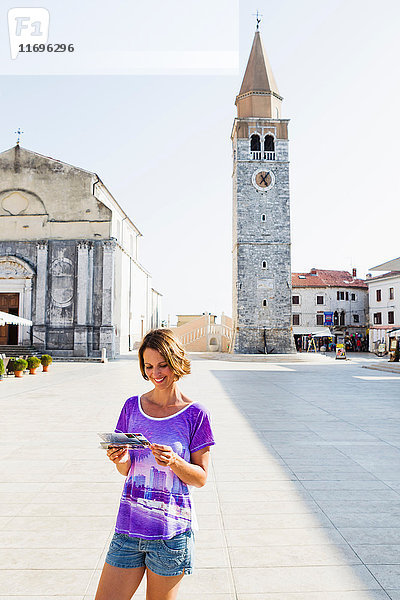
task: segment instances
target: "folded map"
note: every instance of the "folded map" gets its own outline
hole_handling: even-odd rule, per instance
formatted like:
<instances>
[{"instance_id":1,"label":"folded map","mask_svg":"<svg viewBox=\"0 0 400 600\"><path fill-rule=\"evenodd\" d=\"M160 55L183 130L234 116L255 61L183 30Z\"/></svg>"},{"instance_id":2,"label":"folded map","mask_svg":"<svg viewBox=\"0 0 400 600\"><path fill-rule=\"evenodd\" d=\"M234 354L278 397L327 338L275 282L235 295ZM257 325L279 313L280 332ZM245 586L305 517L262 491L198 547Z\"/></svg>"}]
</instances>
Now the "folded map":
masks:
<instances>
[{"instance_id":1,"label":"folded map","mask_svg":"<svg viewBox=\"0 0 400 600\"><path fill-rule=\"evenodd\" d=\"M100 442L100 446L105 449L107 449L110 447L127 446L131 448L145 448L150 446L150 442L146 439L144 435L140 433L126 433L113 432L109 433L97 433L102 438L103 442Z\"/></svg>"}]
</instances>

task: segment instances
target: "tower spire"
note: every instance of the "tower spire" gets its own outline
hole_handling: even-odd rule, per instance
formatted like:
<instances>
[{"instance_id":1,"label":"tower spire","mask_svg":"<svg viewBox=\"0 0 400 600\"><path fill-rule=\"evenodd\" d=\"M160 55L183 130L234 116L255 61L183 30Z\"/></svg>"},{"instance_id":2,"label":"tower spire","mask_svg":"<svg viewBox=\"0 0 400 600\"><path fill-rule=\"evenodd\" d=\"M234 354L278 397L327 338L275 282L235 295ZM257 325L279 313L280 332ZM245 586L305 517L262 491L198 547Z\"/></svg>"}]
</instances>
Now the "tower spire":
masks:
<instances>
[{"instance_id":1,"label":"tower spire","mask_svg":"<svg viewBox=\"0 0 400 600\"><path fill-rule=\"evenodd\" d=\"M257 15L257 27L246 69L240 90L235 102L238 108L238 117L250 117L254 116L272 118L279 118L282 98L279 93L277 85L266 53L263 44L260 32L258 28L260 20Z\"/></svg>"}]
</instances>

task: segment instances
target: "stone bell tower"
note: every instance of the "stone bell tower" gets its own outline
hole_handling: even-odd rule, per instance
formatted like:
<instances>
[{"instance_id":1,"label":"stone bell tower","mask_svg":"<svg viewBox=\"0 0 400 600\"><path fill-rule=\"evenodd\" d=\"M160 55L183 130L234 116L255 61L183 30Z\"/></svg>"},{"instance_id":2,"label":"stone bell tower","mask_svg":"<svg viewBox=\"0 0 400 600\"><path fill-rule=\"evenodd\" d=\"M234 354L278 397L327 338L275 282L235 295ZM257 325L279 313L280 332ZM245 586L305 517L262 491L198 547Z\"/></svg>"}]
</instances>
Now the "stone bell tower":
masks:
<instances>
[{"instance_id":1,"label":"stone bell tower","mask_svg":"<svg viewBox=\"0 0 400 600\"><path fill-rule=\"evenodd\" d=\"M291 278L289 169L288 152L288 120L280 118L282 101L259 33L257 29L240 91L236 99L237 113L232 130L233 156L233 315L235 331L234 351L240 353L255 353L264 352L287 353L295 351L291 327Z\"/></svg>"}]
</instances>

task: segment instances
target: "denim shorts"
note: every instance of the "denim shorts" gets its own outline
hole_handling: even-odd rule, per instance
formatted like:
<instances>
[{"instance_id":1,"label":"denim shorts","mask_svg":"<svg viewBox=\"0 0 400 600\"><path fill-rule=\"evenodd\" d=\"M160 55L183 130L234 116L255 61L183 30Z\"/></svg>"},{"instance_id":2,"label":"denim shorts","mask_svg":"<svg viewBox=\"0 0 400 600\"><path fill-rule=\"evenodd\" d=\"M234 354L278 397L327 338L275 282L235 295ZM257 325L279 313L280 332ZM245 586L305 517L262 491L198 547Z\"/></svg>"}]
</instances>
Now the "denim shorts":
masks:
<instances>
[{"instance_id":1,"label":"denim shorts","mask_svg":"<svg viewBox=\"0 0 400 600\"><path fill-rule=\"evenodd\" d=\"M193 569L194 547L194 535L192 530L188 530L170 539L164 539L148 540L115 532L108 551L105 562L115 567L124 568L136 568L145 566L158 575L165 576L175 576L180 575L184 572L186 574L191 574Z\"/></svg>"}]
</instances>

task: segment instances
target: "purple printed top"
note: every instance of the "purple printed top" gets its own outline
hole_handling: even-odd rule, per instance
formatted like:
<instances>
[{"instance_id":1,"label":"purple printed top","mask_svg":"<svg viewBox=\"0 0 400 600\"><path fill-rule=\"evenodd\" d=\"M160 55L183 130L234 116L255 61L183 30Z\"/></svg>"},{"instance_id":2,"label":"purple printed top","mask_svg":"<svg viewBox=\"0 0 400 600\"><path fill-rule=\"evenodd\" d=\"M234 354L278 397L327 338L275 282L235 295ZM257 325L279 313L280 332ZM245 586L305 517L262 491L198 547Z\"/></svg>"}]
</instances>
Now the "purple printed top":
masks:
<instances>
[{"instance_id":1,"label":"purple printed top","mask_svg":"<svg viewBox=\"0 0 400 600\"><path fill-rule=\"evenodd\" d=\"M150 449L135 448L129 452L132 464L126 479L120 502L115 531L144 539L168 539L194 527L191 522L195 520L189 487L178 478L168 466L159 466ZM193 402L174 415L161 418L150 417L144 413L138 395L128 399L123 406L115 431L127 433L142 433L150 442L169 446L184 459L189 462L191 453L215 443L211 429L209 414L201 404Z\"/></svg>"}]
</instances>

